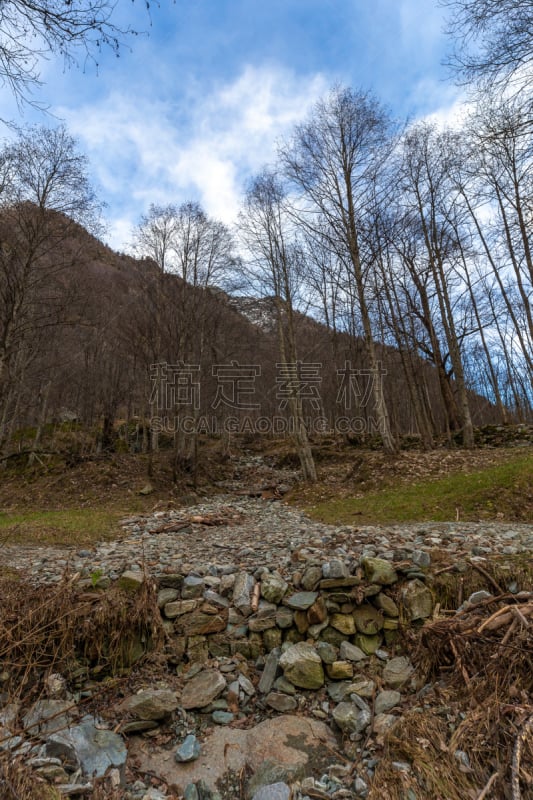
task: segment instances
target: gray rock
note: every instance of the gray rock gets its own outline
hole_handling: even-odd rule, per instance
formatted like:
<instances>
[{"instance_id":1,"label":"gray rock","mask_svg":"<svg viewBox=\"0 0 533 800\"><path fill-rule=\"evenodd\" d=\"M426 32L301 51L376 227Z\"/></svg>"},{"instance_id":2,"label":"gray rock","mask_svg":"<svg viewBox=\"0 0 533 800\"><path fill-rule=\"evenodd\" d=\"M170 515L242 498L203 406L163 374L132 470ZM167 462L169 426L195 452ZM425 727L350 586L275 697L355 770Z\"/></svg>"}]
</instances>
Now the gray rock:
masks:
<instances>
[{"instance_id":1,"label":"gray rock","mask_svg":"<svg viewBox=\"0 0 533 800\"><path fill-rule=\"evenodd\" d=\"M286 629L291 627L293 623L294 619L293 613L288 607L280 606L276 613L276 625L281 629Z\"/></svg>"},{"instance_id":2,"label":"gray rock","mask_svg":"<svg viewBox=\"0 0 533 800\"><path fill-rule=\"evenodd\" d=\"M226 725L233 721L235 717L233 713L227 711L221 710L215 710L212 714L212 718L215 723L221 725Z\"/></svg>"},{"instance_id":3,"label":"gray rock","mask_svg":"<svg viewBox=\"0 0 533 800\"><path fill-rule=\"evenodd\" d=\"M388 711L399 704L401 701L401 693L395 690L383 690L377 695L375 703L375 714L378 715Z\"/></svg>"},{"instance_id":4,"label":"gray rock","mask_svg":"<svg viewBox=\"0 0 533 800\"><path fill-rule=\"evenodd\" d=\"M164 607L164 616L169 619L174 619L179 616L192 612L197 608L198 603L198 599L186 599L184 600L177 600L166 603Z\"/></svg>"},{"instance_id":5,"label":"gray rock","mask_svg":"<svg viewBox=\"0 0 533 800\"><path fill-rule=\"evenodd\" d=\"M306 591L314 591L322 578L322 569L318 566L313 565L306 568L302 577L301 583L301 587Z\"/></svg>"},{"instance_id":6,"label":"gray rock","mask_svg":"<svg viewBox=\"0 0 533 800\"><path fill-rule=\"evenodd\" d=\"M294 610L306 610L310 608L316 600L318 596L318 592L297 592L284 599L284 603L290 608Z\"/></svg>"},{"instance_id":7,"label":"gray rock","mask_svg":"<svg viewBox=\"0 0 533 800\"><path fill-rule=\"evenodd\" d=\"M233 605L246 617L250 616L252 612L252 595L255 585L255 580L249 573L241 572L236 575L233 591Z\"/></svg>"},{"instance_id":8,"label":"gray rock","mask_svg":"<svg viewBox=\"0 0 533 800\"><path fill-rule=\"evenodd\" d=\"M402 589L402 596L403 604L408 614L411 621L421 619L425 619L431 616L433 609L433 596L429 588L419 579L415 579L408 582L406 586Z\"/></svg>"},{"instance_id":9,"label":"gray rock","mask_svg":"<svg viewBox=\"0 0 533 800\"><path fill-rule=\"evenodd\" d=\"M75 711L71 700L42 699L35 702L24 716L22 721L26 732L33 736L39 735L43 738L51 734L61 730L67 728L72 718L72 712Z\"/></svg>"},{"instance_id":10,"label":"gray rock","mask_svg":"<svg viewBox=\"0 0 533 800\"><path fill-rule=\"evenodd\" d=\"M301 642L291 646L281 655L280 664L284 672L285 677L293 684L302 688L311 689L317 689L324 685L324 673L321 658L313 646L305 642Z\"/></svg>"},{"instance_id":11,"label":"gray rock","mask_svg":"<svg viewBox=\"0 0 533 800\"><path fill-rule=\"evenodd\" d=\"M261 585L261 596L268 602L276 604L280 602L288 588L288 584L281 577L271 573L267 573L262 576Z\"/></svg>"},{"instance_id":12,"label":"gray rock","mask_svg":"<svg viewBox=\"0 0 533 800\"><path fill-rule=\"evenodd\" d=\"M275 679L279 664L280 650L276 647L266 656L265 665L258 686L259 691L262 693L267 694L271 689Z\"/></svg>"},{"instance_id":13,"label":"gray rock","mask_svg":"<svg viewBox=\"0 0 533 800\"><path fill-rule=\"evenodd\" d=\"M189 734L175 753L175 760L179 763L186 763L195 760L200 756L201 750L200 744L193 734Z\"/></svg>"},{"instance_id":14,"label":"gray rock","mask_svg":"<svg viewBox=\"0 0 533 800\"><path fill-rule=\"evenodd\" d=\"M184 796L184 800L200 800L197 788L195 784L190 783L185 787Z\"/></svg>"},{"instance_id":15,"label":"gray rock","mask_svg":"<svg viewBox=\"0 0 533 800\"><path fill-rule=\"evenodd\" d=\"M368 708L359 708L356 704L351 702L341 701L333 710L332 715L334 720L340 729L346 733L361 733L370 723L372 714Z\"/></svg>"},{"instance_id":16,"label":"gray rock","mask_svg":"<svg viewBox=\"0 0 533 800\"><path fill-rule=\"evenodd\" d=\"M425 568L429 567L431 562L430 554L425 551L419 550L414 550L411 557L413 562L418 566Z\"/></svg>"},{"instance_id":17,"label":"gray rock","mask_svg":"<svg viewBox=\"0 0 533 800\"><path fill-rule=\"evenodd\" d=\"M55 733L49 737L45 747L46 754L54 755L63 748L63 757L68 754L68 760L79 764L85 776L103 777L111 766L120 770L124 767L127 756L126 746L121 736L109 730L103 730L95 726L94 721L86 720L61 732Z\"/></svg>"},{"instance_id":18,"label":"gray rock","mask_svg":"<svg viewBox=\"0 0 533 800\"><path fill-rule=\"evenodd\" d=\"M279 782L278 783L266 785L258 789L254 794L252 800L290 800L291 794L291 789L285 782Z\"/></svg>"},{"instance_id":19,"label":"gray rock","mask_svg":"<svg viewBox=\"0 0 533 800\"><path fill-rule=\"evenodd\" d=\"M162 609L166 604L171 602L177 600L179 596L178 590L173 588L163 588L158 591L157 598L157 602L158 608Z\"/></svg>"},{"instance_id":20,"label":"gray rock","mask_svg":"<svg viewBox=\"0 0 533 800\"><path fill-rule=\"evenodd\" d=\"M403 656L399 656L391 659L384 667L382 675L384 682L394 689L399 689L407 683L413 674L414 669L409 659Z\"/></svg>"},{"instance_id":21,"label":"gray rock","mask_svg":"<svg viewBox=\"0 0 533 800\"><path fill-rule=\"evenodd\" d=\"M466 602L470 605L475 605L486 599L490 599L493 595L489 592L484 590L480 590L471 594Z\"/></svg>"},{"instance_id":22,"label":"gray rock","mask_svg":"<svg viewBox=\"0 0 533 800\"><path fill-rule=\"evenodd\" d=\"M318 652L324 664L332 664L339 659L339 652L337 648L333 645L329 643L325 642L318 642L315 646L316 651Z\"/></svg>"},{"instance_id":23,"label":"gray rock","mask_svg":"<svg viewBox=\"0 0 533 800\"><path fill-rule=\"evenodd\" d=\"M140 571L127 570L120 576L117 582L118 587L123 590L129 592L134 591L138 591L144 583L145 579L144 573Z\"/></svg>"},{"instance_id":24,"label":"gray rock","mask_svg":"<svg viewBox=\"0 0 533 800\"><path fill-rule=\"evenodd\" d=\"M397 574L390 562L383 559L376 558L367 556L362 559L361 563L364 570L366 579L371 583L382 585L389 585L397 582Z\"/></svg>"},{"instance_id":25,"label":"gray rock","mask_svg":"<svg viewBox=\"0 0 533 800\"><path fill-rule=\"evenodd\" d=\"M119 710L128 712L138 719L143 720L161 720L169 717L178 706L177 694L173 691L164 689L155 690L151 689L143 689L120 703Z\"/></svg>"},{"instance_id":26,"label":"gray rock","mask_svg":"<svg viewBox=\"0 0 533 800\"><path fill-rule=\"evenodd\" d=\"M342 660L346 660L354 662L362 661L368 658L367 654L364 653L362 649L346 641L343 641L340 646L340 657Z\"/></svg>"},{"instance_id":27,"label":"gray rock","mask_svg":"<svg viewBox=\"0 0 533 800\"><path fill-rule=\"evenodd\" d=\"M182 707L187 710L197 708L202 708L210 704L226 687L226 682L222 674L215 670L203 670L186 682L182 692L181 701Z\"/></svg>"},{"instance_id":28,"label":"gray rock","mask_svg":"<svg viewBox=\"0 0 533 800\"><path fill-rule=\"evenodd\" d=\"M349 576L349 572L348 568L344 562L337 559L334 559L323 564L322 569L323 578L327 579L336 578L346 578Z\"/></svg>"},{"instance_id":29,"label":"gray rock","mask_svg":"<svg viewBox=\"0 0 533 800\"><path fill-rule=\"evenodd\" d=\"M284 713L290 712L296 709L298 704L296 698L284 693L272 691L268 694L265 700L265 704L278 711Z\"/></svg>"},{"instance_id":30,"label":"gray rock","mask_svg":"<svg viewBox=\"0 0 533 800\"><path fill-rule=\"evenodd\" d=\"M181 592L182 599L193 599L200 598L203 594L205 586L203 579L194 575L188 575L183 581Z\"/></svg>"}]
</instances>

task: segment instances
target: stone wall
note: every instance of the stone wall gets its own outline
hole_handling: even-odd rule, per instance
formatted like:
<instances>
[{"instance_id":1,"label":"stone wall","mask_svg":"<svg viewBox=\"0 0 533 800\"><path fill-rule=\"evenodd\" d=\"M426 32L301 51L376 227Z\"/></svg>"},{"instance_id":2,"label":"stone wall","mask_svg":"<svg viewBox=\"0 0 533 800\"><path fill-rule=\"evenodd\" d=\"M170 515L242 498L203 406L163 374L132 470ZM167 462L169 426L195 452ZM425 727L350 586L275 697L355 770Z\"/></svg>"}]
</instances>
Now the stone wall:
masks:
<instances>
[{"instance_id":1,"label":"stone wall","mask_svg":"<svg viewBox=\"0 0 533 800\"><path fill-rule=\"evenodd\" d=\"M306 641L314 644L330 679L347 679L354 674L354 663L394 643L399 628L431 616L434 602L432 593L425 583L425 576L420 564L410 561L395 565L384 559L365 557L353 566L340 560L311 561L286 580L277 570L261 567L253 574L224 567L197 570L186 575L170 574L159 577L158 603L169 638L170 657L178 663L184 660L195 663L240 654L247 659L256 659L284 645ZM317 688L299 683L304 688Z\"/></svg>"}]
</instances>

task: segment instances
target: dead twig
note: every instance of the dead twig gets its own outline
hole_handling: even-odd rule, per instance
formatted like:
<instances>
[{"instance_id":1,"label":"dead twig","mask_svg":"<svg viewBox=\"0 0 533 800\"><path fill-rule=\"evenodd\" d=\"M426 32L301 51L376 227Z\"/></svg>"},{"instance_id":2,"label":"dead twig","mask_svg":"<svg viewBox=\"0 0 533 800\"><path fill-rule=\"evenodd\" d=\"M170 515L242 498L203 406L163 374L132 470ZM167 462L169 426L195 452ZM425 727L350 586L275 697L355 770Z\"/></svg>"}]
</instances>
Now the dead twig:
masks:
<instances>
[{"instance_id":1,"label":"dead twig","mask_svg":"<svg viewBox=\"0 0 533 800\"><path fill-rule=\"evenodd\" d=\"M521 729L516 739L513 751L512 768L512 779L511 783L512 795L512 800L521 800L522 796L520 786L520 771L522 752L525 741L533 728L533 713L526 720Z\"/></svg>"},{"instance_id":2,"label":"dead twig","mask_svg":"<svg viewBox=\"0 0 533 800\"><path fill-rule=\"evenodd\" d=\"M486 578L486 579L499 594L504 594L504 590L502 588L490 574L483 568L481 566L470 560L467 562L477 571Z\"/></svg>"},{"instance_id":3,"label":"dead twig","mask_svg":"<svg viewBox=\"0 0 533 800\"><path fill-rule=\"evenodd\" d=\"M483 800L487 797L490 790L495 782L499 778L499 773L497 772L492 774L485 786L480 793L476 799L477 800Z\"/></svg>"}]
</instances>

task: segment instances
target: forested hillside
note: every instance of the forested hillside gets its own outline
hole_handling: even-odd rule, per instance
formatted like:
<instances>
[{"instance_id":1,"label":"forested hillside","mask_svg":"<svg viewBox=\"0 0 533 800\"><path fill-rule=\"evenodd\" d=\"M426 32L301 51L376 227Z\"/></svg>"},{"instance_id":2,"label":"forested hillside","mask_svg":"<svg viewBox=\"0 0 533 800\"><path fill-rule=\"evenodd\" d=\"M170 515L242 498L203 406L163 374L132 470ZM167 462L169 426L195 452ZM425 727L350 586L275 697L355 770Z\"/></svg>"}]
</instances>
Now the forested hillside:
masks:
<instances>
[{"instance_id":1,"label":"forested hillside","mask_svg":"<svg viewBox=\"0 0 533 800\"><path fill-rule=\"evenodd\" d=\"M306 478L315 479L308 441L329 431L360 440L379 435L386 451L395 452L401 435L415 435L426 449L443 435L472 447L474 425L531 420L532 377L531 118L516 98L483 99L462 131L445 131L423 122L399 133L375 98L361 91L335 87L281 149L278 166L266 169L249 183L235 230L207 216L197 203L151 207L135 231L131 256L115 253L98 240L98 205L86 177L87 164L66 129L29 129L2 150L0 294L0 431L4 460L23 450L31 460L55 448L53 434L75 424L81 434L76 447L85 454L115 448L146 451L172 445L176 466L193 461L198 435L217 435L225 447L234 433L294 436Z\"/></svg>"}]
</instances>

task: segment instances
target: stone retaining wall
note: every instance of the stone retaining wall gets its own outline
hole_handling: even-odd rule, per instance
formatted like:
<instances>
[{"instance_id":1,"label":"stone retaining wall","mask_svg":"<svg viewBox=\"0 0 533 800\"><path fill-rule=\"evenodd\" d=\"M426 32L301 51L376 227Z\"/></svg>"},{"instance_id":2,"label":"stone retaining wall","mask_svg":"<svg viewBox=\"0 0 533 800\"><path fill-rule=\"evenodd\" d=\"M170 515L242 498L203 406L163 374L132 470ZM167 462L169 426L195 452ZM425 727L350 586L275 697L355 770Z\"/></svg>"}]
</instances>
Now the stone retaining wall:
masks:
<instances>
[{"instance_id":1,"label":"stone retaining wall","mask_svg":"<svg viewBox=\"0 0 533 800\"><path fill-rule=\"evenodd\" d=\"M158 603L174 660L202 663L210 659L240 654L247 659L255 659L287 643L293 644L304 641L315 643L330 679L345 679L353 676L353 663L379 651L380 646L394 643L400 625L408 625L431 616L434 602L420 565L412 561L396 565L383 559L367 557L351 567L340 560L307 563L302 570L294 572L289 582L277 571L262 567L252 574L223 567L202 574L202 570L185 575L169 574L158 577ZM127 572L118 582L142 580L142 574Z\"/></svg>"}]
</instances>

